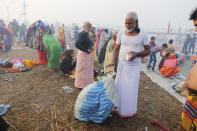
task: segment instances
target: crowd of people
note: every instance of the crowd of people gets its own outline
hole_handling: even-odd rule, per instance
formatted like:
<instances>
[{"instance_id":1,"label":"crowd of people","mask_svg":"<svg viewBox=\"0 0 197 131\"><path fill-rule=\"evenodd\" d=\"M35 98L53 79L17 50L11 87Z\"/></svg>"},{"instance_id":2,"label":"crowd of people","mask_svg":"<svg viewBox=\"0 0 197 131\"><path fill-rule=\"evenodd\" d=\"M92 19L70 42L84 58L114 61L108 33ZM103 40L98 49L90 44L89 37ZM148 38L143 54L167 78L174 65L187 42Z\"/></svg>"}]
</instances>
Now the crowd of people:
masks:
<instances>
[{"instance_id":1,"label":"crowd of people","mask_svg":"<svg viewBox=\"0 0 197 131\"><path fill-rule=\"evenodd\" d=\"M27 29L27 25L23 23L20 25L18 21L15 19L12 20L14 21L9 22L7 26L8 31L16 38L14 39L19 39L15 41L19 42L24 42L25 40L25 36Z\"/></svg>"},{"instance_id":2,"label":"crowd of people","mask_svg":"<svg viewBox=\"0 0 197 131\"><path fill-rule=\"evenodd\" d=\"M3 52L7 52L11 49L12 45L12 42L13 38L11 33L5 28L1 26L0 27L0 51Z\"/></svg>"},{"instance_id":3,"label":"crowd of people","mask_svg":"<svg viewBox=\"0 0 197 131\"><path fill-rule=\"evenodd\" d=\"M187 60L192 61L192 65L197 61L195 51L196 38L196 34L194 33L192 38L189 34L186 35L184 43L182 48L182 52L176 48L174 47L173 42L174 42L172 38L168 41L168 45L167 43L164 43L161 45L156 44L156 37L154 36L151 37L151 40L149 44L151 49L150 51L149 58L147 66L147 69L152 69L152 71L155 71L155 67L157 62L158 57L157 54L159 51L161 58L161 59L158 65L158 69L160 70L161 74L167 77L173 76L182 71L178 68L179 64L184 66L183 62Z\"/></svg>"},{"instance_id":4,"label":"crowd of people","mask_svg":"<svg viewBox=\"0 0 197 131\"><path fill-rule=\"evenodd\" d=\"M20 43L25 41L25 36L27 29L27 28L26 24L22 23L21 26L15 18L14 20L10 22L6 25L4 21L2 20L0 20L0 48L1 52L7 52L12 49L11 48L14 42L15 43Z\"/></svg>"},{"instance_id":5,"label":"crowd of people","mask_svg":"<svg viewBox=\"0 0 197 131\"><path fill-rule=\"evenodd\" d=\"M79 30L78 26L74 26L74 48L69 47L68 35L63 23L58 29L57 35L57 39L55 35L55 30L53 25L49 26L46 25L40 20L34 23L27 29L25 24L19 25L16 20L8 24L7 29L10 34L17 37L17 32L20 32L20 41L25 41L27 47L33 48L38 51L39 59L39 64L48 64L49 71L56 72L60 69L66 76L75 74L75 87L83 92L83 89L95 82L94 77L95 63L99 62L99 68L104 70L104 74L116 72L114 76L118 99L118 106L110 111L117 113L121 117L128 118L129 121L137 112L138 90L140 75L141 59L149 55L149 59L147 65L147 69L155 70L157 59L156 54L159 52L162 58L159 64L159 69L162 74L167 77L172 76L180 72L180 70L177 66L178 62L172 38L168 43L163 43L161 47L155 43L156 37L152 36L150 42L148 35L140 28L137 14L134 12L129 12L125 18L125 29L117 31L117 30L112 31L108 29L97 29L89 22L84 22L83 29L79 34ZM189 92L186 103L183 109L181 123L179 127L179 131L186 130L193 130L197 129L197 119L196 115L197 109L196 102L197 94L196 82L197 74L197 65L194 65L185 83L185 85ZM195 52L196 35L194 33L192 37L187 35L182 52L185 53L194 54ZM190 19L194 21L195 29L197 33L197 8L191 15ZM0 48L5 41L4 36L6 35L1 35L0 40ZM5 28L5 25L1 24L1 26Z\"/></svg>"},{"instance_id":6,"label":"crowd of people","mask_svg":"<svg viewBox=\"0 0 197 131\"><path fill-rule=\"evenodd\" d=\"M76 68L75 87L79 88L83 93L83 89L90 84L94 82L93 76L94 64L94 60L97 59L101 68L104 67L105 73L112 72L116 72L116 86L118 98L118 107L112 110L112 111L116 113L121 117L125 117L129 119L136 114L137 110L138 89L140 74L140 70L141 58L149 55L149 61L147 67L148 68L152 67L152 70L155 70L156 60L156 53L159 52L162 59L159 65L160 72L165 76L171 76L176 74L181 71L177 66L178 62L176 58L176 54L175 50L173 46L173 40L169 40L168 45L166 42L161 46L155 44L155 37L151 37L150 43L149 40L148 35L139 28L138 21L138 15L134 12L129 12L125 19L125 30L115 31L111 34L105 29L101 30L97 32L92 32L92 24L86 21L83 27L83 31L79 33L78 38L75 45L78 50L76 63L73 60L74 55L74 51L70 51L73 53L68 53L69 55L66 59L72 63L69 69L65 72L71 72L76 64ZM183 111L181 123L178 130L187 130L192 128L196 128L195 117L194 113L197 109L195 108L196 88L196 84L194 79L196 78L196 66L195 64L189 75L185 84L188 89L189 94L185 105ZM190 20L194 20L195 27L196 26L197 14L197 10L192 13ZM191 44L191 48L194 47L191 43L195 40L190 40ZM153 62L153 66L151 66L152 60ZM104 55L104 59L101 55ZM92 35L95 33L97 35Z\"/></svg>"},{"instance_id":7,"label":"crowd of people","mask_svg":"<svg viewBox=\"0 0 197 131\"><path fill-rule=\"evenodd\" d=\"M163 46L156 45L155 40L156 39L153 35L151 38L150 45L149 43L150 47L151 51L150 50L149 58L147 66L147 69L152 69L152 71L155 71L155 68L157 60L157 53L160 52L161 60L159 63L158 68L160 70L161 74L167 77L169 77L175 75L180 72L180 69L178 67L178 59L177 61L175 50L172 44L173 44L173 40L171 39L169 40L169 44L165 43L161 45Z\"/></svg>"}]
</instances>

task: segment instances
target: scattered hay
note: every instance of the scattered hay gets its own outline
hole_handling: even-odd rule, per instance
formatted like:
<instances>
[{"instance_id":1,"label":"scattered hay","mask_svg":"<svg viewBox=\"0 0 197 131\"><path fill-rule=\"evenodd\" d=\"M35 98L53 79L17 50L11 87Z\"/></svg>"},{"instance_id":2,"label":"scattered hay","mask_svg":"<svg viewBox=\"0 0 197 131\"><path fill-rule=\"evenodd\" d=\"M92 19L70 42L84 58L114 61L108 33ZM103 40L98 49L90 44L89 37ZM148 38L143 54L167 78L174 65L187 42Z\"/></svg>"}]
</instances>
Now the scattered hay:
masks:
<instances>
[{"instance_id":1,"label":"scattered hay","mask_svg":"<svg viewBox=\"0 0 197 131\"><path fill-rule=\"evenodd\" d=\"M173 130L177 130L179 122L182 105L174 98L156 84L151 81L144 73L141 74L141 78L139 87L138 104L138 111L136 116L130 121L128 121L114 114L113 113L113 117L107 120L103 124L87 123L81 122L75 119L73 115L74 105L77 98L79 92L74 86L74 80L65 79L61 72L56 73L52 73L47 71L48 69L47 65L39 65L32 69L31 71L19 73L3 74L13 77L13 82L6 82L2 80L3 75L0 75L0 103L10 104L12 106L8 112L3 118L10 124L10 131L20 130L21 131L90 131L107 131L105 130L120 131L118 130L125 131L129 130L138 131L143 131L148 126L148 130L155 131L159 130L158 128L151 125L150 123L152 120L156 120L166 127L170 128ZM16 58L28 59L37 60L37 52L26 47L23 51L19 50L12 50L9 54L1 55L0 53L0 58L4 58L6 57L11 59ZM74 91L73 94L68 94L61 91L61 87L68 86L75 90ZM145 87L150 87L147 89L143 88Z\"/></svg>"}]
</instances>

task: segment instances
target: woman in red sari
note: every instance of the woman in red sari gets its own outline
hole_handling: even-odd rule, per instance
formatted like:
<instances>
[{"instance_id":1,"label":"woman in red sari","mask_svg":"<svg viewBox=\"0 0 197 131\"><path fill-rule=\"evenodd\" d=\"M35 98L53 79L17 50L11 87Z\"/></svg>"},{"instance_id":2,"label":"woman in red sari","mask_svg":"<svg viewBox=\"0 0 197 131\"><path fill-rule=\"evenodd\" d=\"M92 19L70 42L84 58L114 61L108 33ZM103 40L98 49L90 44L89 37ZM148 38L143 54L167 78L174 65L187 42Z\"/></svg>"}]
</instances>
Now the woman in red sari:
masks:
<instances>
[{"instance_id":1,"label":"woman in red sari","mask_svg":"<svg viewBox=\"0 0 197 131\"><path fill-rule=\"evenodd\" d=\"M160 70L160 71L164 76L169 77L175 75L180 72L180 69L177 67L178 61L176 58L174 53L171 53L169 57L167 57L169 58L165 60L163 65L161 69Z\"/></svg>"},{"instance_id":2,"label":"woman in red sari","mask_svg":"<svg viewBox=\"0 0 197 131\"><path fill-rule=\"evenodd\" d=\"M42 37L45 31L45 28L44 27L40 27L40 33L38 37L37 35L38 39L37 37L39 45L38 49L39 63L40 64L48 64L48 61L46 49L44 44L42 40Z\"/></svg>"},{"instance_id":3,"label":"woman in red sari","mask_svg":"<svg viewBox=\"0 0 197 131\"><path fill-rule=\"evenodd\" d=\"M26 34L25 43L26 41L26 47L32 48L38 50L39 62L39 64L48 64L47 54L45 46L42 40L42 37L47 30L45 24L40 20L37 21L30 26Z\"/></svg>"}]
</instances>

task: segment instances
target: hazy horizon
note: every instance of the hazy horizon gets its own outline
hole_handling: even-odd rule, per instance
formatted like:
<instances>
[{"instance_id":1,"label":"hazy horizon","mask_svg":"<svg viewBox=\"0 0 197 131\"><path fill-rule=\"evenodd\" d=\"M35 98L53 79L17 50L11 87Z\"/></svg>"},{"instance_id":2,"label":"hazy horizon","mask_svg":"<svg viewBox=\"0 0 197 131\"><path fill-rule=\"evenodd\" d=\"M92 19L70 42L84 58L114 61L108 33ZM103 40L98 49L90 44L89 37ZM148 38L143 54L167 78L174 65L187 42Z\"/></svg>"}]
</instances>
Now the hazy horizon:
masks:
<instances>
[{"instance_id":1,"label":"hazy horizon","mask_svg":"<svg viewBox=\"0 0 197 131\"><path fill-rule=\"evenodd\" d=\"M43 20L44 22L51 23L55 23L57 22L67 24L65 25L75 23L81 25L86 21L90 21L93 25L108 26L124 26L124 19L126 15L129 11L135 11L138 15L139 19L139 23L141 27L150 28L167 28L170 20L171 27L175 28L179 28L179 26L182 28L193 28L192 21L188 21L191 10L197 7L197 5L193 5L197 0L139 0L126 0L122 1L118 0L114 1L114 0L68 0L26 0L27 7L26 8L27 15L26 16L26 20L28 21L29 25L39 19ZM0 7L1 15L0 19L7 20L5 21L10 21L14 18L21 22L25 19L21 14L23 10L23 4L24 0L0 0Z\"/></svg>"}]
</instances>

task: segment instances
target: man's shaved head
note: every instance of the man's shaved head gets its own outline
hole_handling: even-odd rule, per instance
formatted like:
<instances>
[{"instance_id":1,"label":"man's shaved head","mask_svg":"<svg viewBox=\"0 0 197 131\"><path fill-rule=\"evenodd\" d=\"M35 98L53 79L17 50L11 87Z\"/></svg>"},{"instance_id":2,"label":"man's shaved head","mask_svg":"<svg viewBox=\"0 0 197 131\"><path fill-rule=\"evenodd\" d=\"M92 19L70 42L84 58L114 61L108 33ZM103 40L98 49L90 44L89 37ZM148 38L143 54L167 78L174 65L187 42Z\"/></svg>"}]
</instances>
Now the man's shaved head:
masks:
<instances>
[{"instance_id":1,"label":"man's shaved head","mask_svg":"<svg viewBox=\"0 0 197 131\"><path fill-rule=\"evenodd\" d=\"M90 31L92 26L93 25L89 22L85 22L83 27L85 31Z\"/></svg>"}]
</instances>

